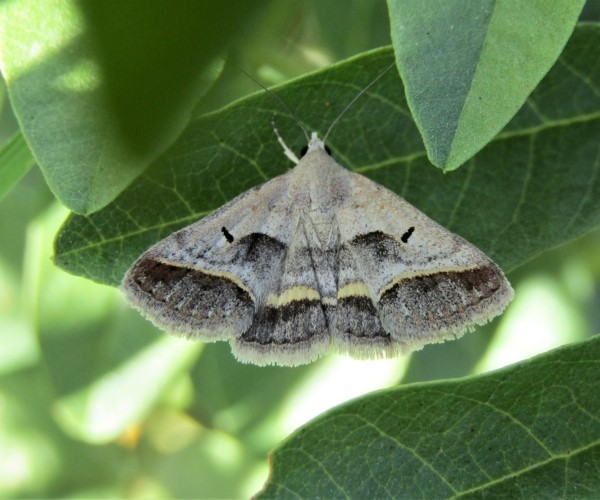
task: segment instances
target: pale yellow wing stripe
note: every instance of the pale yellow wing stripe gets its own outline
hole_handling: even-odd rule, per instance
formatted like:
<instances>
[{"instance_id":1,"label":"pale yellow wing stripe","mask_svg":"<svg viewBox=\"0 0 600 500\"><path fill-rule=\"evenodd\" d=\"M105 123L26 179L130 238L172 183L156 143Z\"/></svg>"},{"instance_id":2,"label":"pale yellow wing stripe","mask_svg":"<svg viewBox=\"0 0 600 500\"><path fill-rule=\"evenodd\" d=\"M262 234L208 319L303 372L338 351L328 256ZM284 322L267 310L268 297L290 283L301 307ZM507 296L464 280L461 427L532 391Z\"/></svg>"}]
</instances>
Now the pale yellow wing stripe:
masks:
<instances>
[{"instance_id":1,"label":"pale yellow wing stripe","mask_svg":"<svg viewBox=\"0 0 600 500\"><path fill-rule=\"evenodd\" d=\"M337 301L344 298L355 296L359 296L370 297L370 293L365 283L357 281L347 284L339 289L337 295L337 300L332 297L321 297L320 293L313 288L304 285L294 286L287 289L280 295L274 294L270 294L267 299L266 305L273 307L282 307L294 301L308 300L313 301L320 301L326 305L336 305Z\"/></svg>"},{"instance_id":2,"label":"pale yellow wing stripe","mask_svg":"<svg viewBox=\"0 0 600 500\"><path fill-rule=\"evenodd\" d=\"M355 281L347 284L342 287L338 290L337 297L338 300L349 297L358 296L366 297L370 298L370 292L366 284L362 281Z\"/></svg>"},{"instance_id":3,"label":"pale yellow wing stripe","mask_svg":"<svg viewBox=\"0 0 600 500\"><path fill-rule=\"evenodd\" d=\"M319 292L313 288L303 285L297 285L299 286L294 286L287 289L280 295L270 294L267 299L266 305L273 307L281 307L294 301L307 300L314 300L321 301L321 296Z\"/></svg>"}]
</instances>

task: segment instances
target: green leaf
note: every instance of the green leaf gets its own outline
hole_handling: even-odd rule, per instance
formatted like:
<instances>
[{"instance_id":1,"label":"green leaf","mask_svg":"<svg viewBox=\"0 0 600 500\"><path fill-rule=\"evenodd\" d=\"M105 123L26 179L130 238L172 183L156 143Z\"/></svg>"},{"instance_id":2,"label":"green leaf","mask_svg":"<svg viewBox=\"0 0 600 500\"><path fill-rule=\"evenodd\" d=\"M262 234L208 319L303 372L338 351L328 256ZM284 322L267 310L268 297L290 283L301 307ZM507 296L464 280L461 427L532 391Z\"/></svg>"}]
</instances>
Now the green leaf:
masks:
<instances>
[{"instance_id":1,"label":"green leaf","mask_svg":"<svg viewBox=\"0 0 600 500\"><path fill-rule=\"evenodd\" d=\"M35 162L28 147L21 133L17 133L8 142L4 144L0 150L0 202L5 195L9 193L12 189L34 164Z\"/></svg>"},{"instance_id":2,"label":"green leaf","mask_svg":"<svg viewBox=\"0 0 600 500\"><path fill-rule=\"evenodd\" d=\"M435 220L474 243L507 270L543 251L579 236L600 223L600 183L597 138L600 134L600 96L596 91L600 78L590 65L600 44L600 27L589 24L578 29L561 58L504 133L459 171L445 175L428 164L419 135L409 115L398 76L391 71L368 91L339 122L328 141L337 160L346 167L361 172L401 195ZM272 97L263 93L238 102L218 112L191 122L179 140L109 207L89 217L72 216L67 219L55 242L55 262L70 272L109 284L118 284L129 265L153 243L201 217L247 189L286 171L291 165L283 155L271 128L272 115L279 110ZM379 50L354 58L276 89L293 109L300 110L308 128L323 133L342 108L392 61L390 50ZM277 115L277 126L294 151L299 151L306 140L287 116Z\"/></svg>"},{"instance_id":3,"label":"green leaf","mask_svg":"<svg viewBox=\"0 0 600 500\"><path fill-rule=\"evenodd\" d=\"M12 104L23 133L55 196L75 213L89 214L107 205L142 172L144 168L176 138L187 122L194 103L213 80L206 66L227 47L229 40L239 38L240 24L263 7L264 3L215 2L174 3L167 8L162 0L124 2L116 6L112 3L69 0L57 2L40 2L35 0L1 3L0 42L2 72L5 76Z\"/></svg>"},{"instance_id":4,"label":"green leaf","mask_svg":"<svg viewBox=\"0 0 600 500\"><path fill-rule=\"evenodd\" d=\"M437 166L446 170L455 170L489 142L516 113L539 82L557 59L571 34L585 0L527 1L515 0L467 2L460 0L413 2L402 0L388 0L393 43L397 61L406 89L408 103L424 140L429 158Z\"/></svg>"},{"instance_id":5,"label":"green leaf","mask_svg":"<svg viewBox=\"0 0 600 500\"><path fill-rule=\"evenodd\" d=\"M239 363L232 357L229 345L225 343L206 344L204 350L190 374L194 385L195 398L188 410L192 415L202 415L210 426L217 426L239 435L252 431L264 425L271 419L271 425L279 414L281 405L305 378L313 372L318 365L314 364L293 368L276 366L260 367L250 364ZM226 413L228 418L219 420L220 427L212 420ZM261 434L261 441L269 441L265 436Z\"/></svg>"},{"instance_id":6,"label":"green leaf","mask_svg":"<svg viewBox=\"0 0 600 500\"><path fill-rule=\"evenodd\" d=\"M381 392L343 405L316 419L293 434L272 456L272 472L261 498L417 498L445 498L453 496L504 498L581 498L594 496L600 489L600 401L598 397L598 371L600 367L600 335L588 341L558 349L524 362L479 377L406 386Z\"/></svg>"},{"instance_id":7,"label":"green leaf","mask_svg":"<svg viewBox=\"0 0 600 500\"><path fill-rule=\"evenodd\" d=\"M264 9L268 1L240 2L236 0L205 0L201 2L170 2L167 6L164 0L129 0L120 3L117 11L113 3L94 0L77 0L90 28L90 36L97 49L97 56L105 74L108 100L116 121L127 142L137 154L164 149L167 139L173 139L188 120L190 111L198 98L199 90L205 88L211 81L210 75L204 75L203 70L212 63L215 57L222 56L231 43L240 40L241 36Z\"/></svg>"},{"instance_id":8,"label":"green leaf","mask_svg":"<svg viewBox=\"0 0 600 500\"><path fill-rule=\"evenodd\" d=\"M105 103L104 85L101 68L96 57L80 12L73 1L51 2L39 2L35 0L23 0L19 2L3 2L0 19L0 43L2 71L5 77L14 111L35 157L43 171L50 188L58 199L72 210L81 213L89 213L109 203L142 171L149 159L133 155L121 138Z\"/></svg>"}]
</instances>

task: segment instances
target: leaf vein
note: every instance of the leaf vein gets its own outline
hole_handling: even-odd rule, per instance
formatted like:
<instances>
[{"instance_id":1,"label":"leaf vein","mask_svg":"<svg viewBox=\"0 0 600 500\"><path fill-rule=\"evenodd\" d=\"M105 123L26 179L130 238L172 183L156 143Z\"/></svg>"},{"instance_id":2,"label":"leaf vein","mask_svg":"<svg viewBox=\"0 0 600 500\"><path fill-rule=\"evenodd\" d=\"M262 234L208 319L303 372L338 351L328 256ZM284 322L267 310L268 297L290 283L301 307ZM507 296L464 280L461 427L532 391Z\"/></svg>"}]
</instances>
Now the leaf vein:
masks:
<instances>
[{"instance_id":1,"label":"leaf vein","mask_svg":"<svg viewBox=\"0 0 600 500\"><path fill-rule=\"evenodd\" d=\"M453 397L455 397L481 405L482 405L498 413L507 417L511 421L521 428L550 456L552 456L552 452L531 430L531 429L509 412L498 407L488 401L482 401L459 394L453 393ZM444 394L441 391L440 394Z\"/></svg>"},{"instance_id":2,"label":"leaf vein","mask_svg":"<svg viewBox=\"0 0 600 500\"><path fill-rule=\"evenodd\" d=\"M596 183L597 177L597 173L600 167L600 147L597 152L592 171L589 181L586 183L586 187L584 195L582 196L578 205L571 219L566 226L567 233L576 221L582 212L585 205L590 199L591 192Z\"/></svg>"},{"instance_id":3,"label":"leaf vein","mask_svg":"<svg viewBox=\"0 0 600 500\"><path fill-rule=\"evenodd\" d=\"M210 211L202 212L174 220L167 224L161 223L146 227L142 227L138 230L122 233L113 237L104 239L100 242L96 242L86 245L75 247L67 251L64 251L56 255L62 257L78 253L79 252L91 249L102 245L126 240L128 238L142 234L145 232L152 231L158 229L164 229L173 226L183 226L187 221L198 219L212 212L212 210Z\"/></svg>"},{"instance_id":4,"label":"leaf vein","mask_svg":"<svg viewBox=\"0 0 600 500\"><path fill-rule=\"evenodd\" d=\"M306 456L318 466L330 480L336 488L346 496L346 498L350 498L349 494L345 491L343 487L338 483L328 471L327 467L311 454L304 450L300 448L294 448L298 451Z\"/></svg>"},{"instance_id":5,"label":"leaf vein","mask_svg":"<svg viewBox=\"0 0 600 500\"><path fill-rule=\"evenodd\" d=\"M558 62L575 76L587 85L594 93L598 97L600 97L600 89L598 89L592 80L577 70L573 66L566 62L564 57L558 58Z\"/></svg>"},{"instance_id":6,"label":"leaf vein","mask_svg":"<svg viewBox=\"0 0 600 500\"><path fill-rule=\"evenodd\" d=\"M463 183L459 192L455 203L445 226L447 228L450 230L457 212L462 203L469 188L472 179L472 175L474 170L476 161L476 157L473 157L469 162L467 169L467 174L464 179Z\"/></svg>"},{"instance_id":7,"label":"leaf vein","mask_svg":"<svg viewBox=\"0 0 600 500\"><path fill-rule=\"evenodd\" d=\"M568 452L554 455L545 460L520 469L499 477L487 483L482 483L474 487L460 492L457 496L458 497L470 494L491 486L513 478L528 472L535 470L556 460L567 460L579 453L581 453L600 445L600 440L599 440L589 444L589 445L581 447L574 451L572 449Z\"/></svg>"},{"instance_id":8,"label":"leaf vein","mask_svg":"<svg viewBox=\"0 0 600 500\"><path fill-rule=\"evenodd\" d=\"M432 472L456 494L458 492L436 468L423 457L414 450L400 442L398 439L390 435L377 426L360 415L356 415L354 416L363 421L366 426L371 427L377 431L381 436L391 440L393 442L399 447L409 452Z\"/></svg>"},{"instance_id":9,"label":"leaf vein","mask_svg":"<svg viewBox=\"0 0 600 500\"><path fill-rule=\"evenodd\" d=\"M502 228L497 232L491 243L491 253L494 253L497 245L501 238L511 227L516 226L518 227L518 221L522 208L525 203L530 182L531 182L534 162L533 159L536 140L536 136L534 135L530 137L529 146L529 157L527 161L527 169L525 173L520 192L520 195L512 214L510 221ZM526 233L522 235L526 240L530 240Z\"/></svg>"}]
</instances>

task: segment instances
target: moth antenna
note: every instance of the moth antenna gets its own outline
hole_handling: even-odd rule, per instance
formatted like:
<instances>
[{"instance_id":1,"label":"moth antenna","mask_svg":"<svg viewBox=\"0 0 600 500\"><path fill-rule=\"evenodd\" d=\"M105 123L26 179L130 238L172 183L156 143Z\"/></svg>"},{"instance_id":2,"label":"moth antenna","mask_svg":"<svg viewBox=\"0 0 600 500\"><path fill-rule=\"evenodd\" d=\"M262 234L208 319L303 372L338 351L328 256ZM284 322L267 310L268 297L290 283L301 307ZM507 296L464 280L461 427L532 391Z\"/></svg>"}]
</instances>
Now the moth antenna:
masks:
<instances>
[{"instance_id":1,"label":"moth antenna","mask_svg":"<svg viewBox=\"0 0 600 500\"><path fill-rule=\"evenodd\" d=\"M302 130L306 138L307 142L310 140L309 135L307 131L303 126L289 105L288 105L283 98L276 93L272 91L251 75L242 68L238 67L238 69L270 95L276 99L290 115L296 123ZM277 132L278 139L280 137Z\"/></svg>"},{"instance_id":2,"label":"moth antenna","mask_svg":"<svg viewBox=\"0 0 600 500\"><path fill-rule=\"evenodd\" d=\"M334 120L330 126L322 140L324 142L326 142L326 139L334 127L337 123L353 104L371 87L391 69L395 65L395 61L388 66L374 79L356 95Z\"/></svg>"}]
</instances>

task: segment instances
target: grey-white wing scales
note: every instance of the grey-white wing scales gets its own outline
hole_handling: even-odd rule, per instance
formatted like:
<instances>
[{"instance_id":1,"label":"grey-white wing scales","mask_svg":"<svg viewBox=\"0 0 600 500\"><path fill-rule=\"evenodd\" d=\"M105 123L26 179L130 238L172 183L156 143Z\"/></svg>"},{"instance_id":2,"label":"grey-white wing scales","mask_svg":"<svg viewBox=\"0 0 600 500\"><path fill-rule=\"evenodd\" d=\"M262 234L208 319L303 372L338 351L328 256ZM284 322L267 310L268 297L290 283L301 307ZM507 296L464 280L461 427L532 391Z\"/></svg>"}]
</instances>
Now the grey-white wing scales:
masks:
<instances>
[{"instance_id":1,"label":"grey-white wing scales","mask_svg":"<svg viewBox=\"0 0 600 500\"><path fill-rule=\"evenodd\" d=\"M232 351L239 360L260 365L273 364L297 365L313 361L327 352L331 345L331 334L330 313L325 304L328 297L335 294L335 287L329 287L330 281L322 275L331 274L331 260L326 262L328 255L327 246L322 244L315 232L310 217L300 209L292 221L293 229L287 250L280 268L273 273L275 278L266 301L257 310L255 318L249 329L232 341Z\"/></svg>"},{"instance_id":2,"label":"grey-white wing scales","mask_svg":"<svg viewBox=\"0 0 600 500\"><path fill-rule=\"evenodd\" d=\"M377 307L377 299L369 285L369 275L365 272L365 267L359 262L357 253L353 251L349 245L342 243L338 251L339 267L339 274L336 310L337 310L337 329L334 339L334 348L338 353L351 355L356 358L384 358L396 355L401 351L399 344L384 327L381 321Z\"/></svg>"},{"instance_id":3,"label":"grey-white wing scales","mask_svg":"<svg viewBox=\"0 0 600 500\"><path fill-rule=\"evenodd\" d=\"M501 312L512 298L513 291L502 272L485 254L463 239L439 225L394 193L360 175L350 173L353 192L350 202L338 210L337 216L341 230L342 248L353 256L366 289L359 286L351 295L369 297L377 311L381 325L401 350L419 349L425 344L459 336L474 325L484 323Z\"/></svg>"},{"instance_id":4,"label":"grey-white wing scales","mask_svg":"<svg viewBox=\"0 0 600 500\"><path fill-rule=\"evenodd\" d=\"M205 218L174 233L156 244L143 254L131 267L123 280L122 287L129 301L158 326L178 334L208 341L232 339L250 328L256 309L266 300L271 282L283 260L290 235L289 221L271 215L271 207L279 204L287 189L287 175L282 175L241 194Z\"/></svg>"},{"instance_id":5,"label":"grey-white wing scales","mask_svg":"<svg viewBox=\"0 0 600 500\"><path fill-rule=\"evenodd\" d=\"M245 192L205 218L169 236L141 255L124 277L122 286L129 300L157 325L175 333L208 341L229 340L238 360L260 364L294 365L312 362L330 349L359 358L387 357L457 336L501 313L514 294L502 271L477 248L442 227L394 193L360 175L345 170L322 150L312 149L292 172Z\"/></svg>"}]
</instances>

